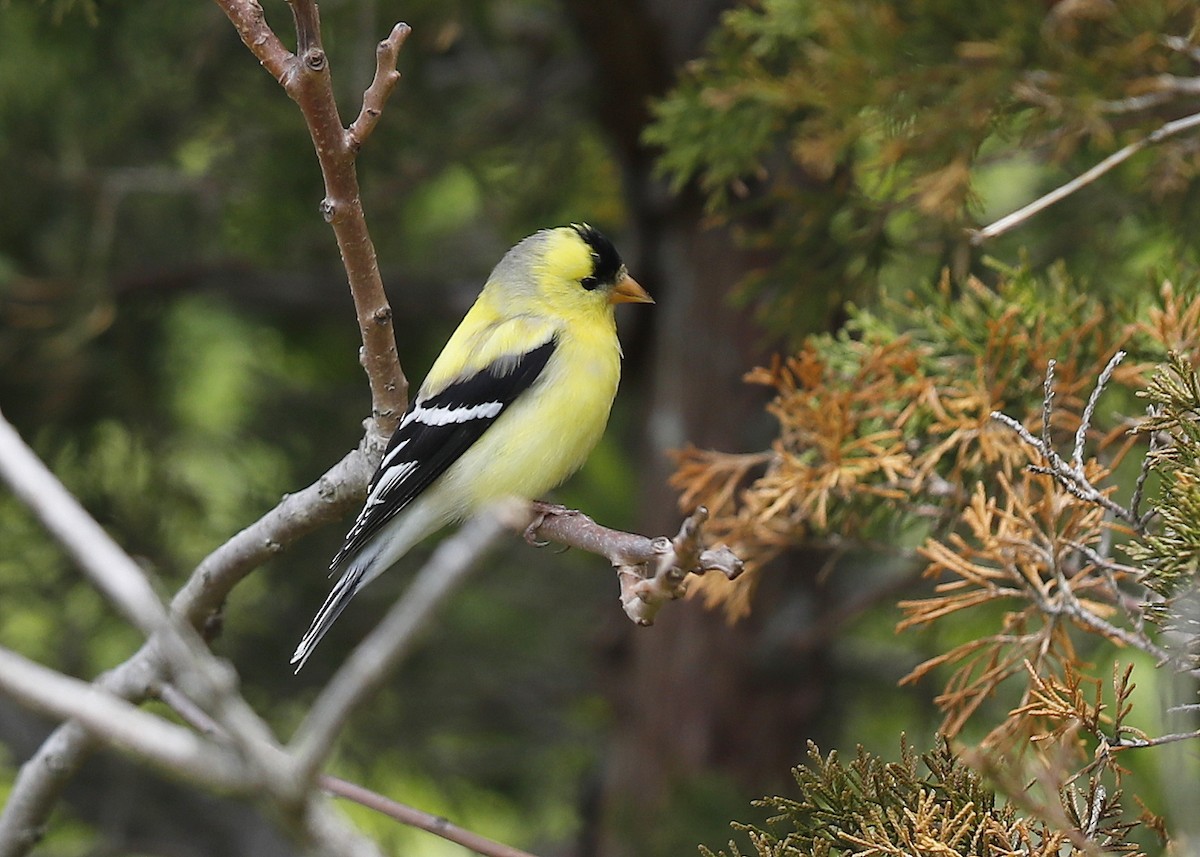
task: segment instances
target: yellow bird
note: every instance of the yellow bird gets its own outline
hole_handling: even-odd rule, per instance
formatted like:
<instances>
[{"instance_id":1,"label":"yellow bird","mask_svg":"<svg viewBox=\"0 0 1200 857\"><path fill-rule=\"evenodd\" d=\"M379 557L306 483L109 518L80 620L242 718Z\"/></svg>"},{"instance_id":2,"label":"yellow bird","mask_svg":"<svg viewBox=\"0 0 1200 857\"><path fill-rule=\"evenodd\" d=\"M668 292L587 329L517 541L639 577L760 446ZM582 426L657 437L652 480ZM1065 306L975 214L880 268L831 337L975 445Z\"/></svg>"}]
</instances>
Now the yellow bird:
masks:
<instances>
[{"instance_id":1,"label":"yellow bird","mask_svg":"<svg viewBox=\"0 0 1200 857\"><path fill-rule=\"evenodd\" d=\"M557 486L581 466L604 430L619 381L621 352L616 332L614 305L624 302L654 303L646 291L631 277L614 246L602 233L584 223L535 232L511 248L491 273L478 298L447 343L400 422L370 483L365 504L330 567L341 576L291 657L298 671L357 591L390 567L418 542L446 524L465 519L491 502L507 497L532 499Z\"/></svg>"}]
</instances>

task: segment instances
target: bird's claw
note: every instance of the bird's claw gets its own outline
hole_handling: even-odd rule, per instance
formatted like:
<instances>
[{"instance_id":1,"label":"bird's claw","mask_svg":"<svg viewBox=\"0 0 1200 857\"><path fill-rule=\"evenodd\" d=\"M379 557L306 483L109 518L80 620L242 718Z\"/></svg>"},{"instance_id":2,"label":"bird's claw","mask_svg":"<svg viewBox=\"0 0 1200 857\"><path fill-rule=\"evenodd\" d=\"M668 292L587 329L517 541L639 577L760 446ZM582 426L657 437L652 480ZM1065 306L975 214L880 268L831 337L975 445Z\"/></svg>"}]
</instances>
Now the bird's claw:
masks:
<instances>
[{"instance_id":1,"label":"bird's claw","mask_svg":"<svg viewBox=\"0 0 1200 857\"><path fill-rule=\"evenodd\" d=\"M550 503L535 500L530 503L530 508L534 515L532 520L525 529L523 535L525 540L529 545L540 548L547 546L552 542L537 538L537 532L548 517L565 513L568 511L566 507L559 504Z\"/></svg>"}]
</instances>

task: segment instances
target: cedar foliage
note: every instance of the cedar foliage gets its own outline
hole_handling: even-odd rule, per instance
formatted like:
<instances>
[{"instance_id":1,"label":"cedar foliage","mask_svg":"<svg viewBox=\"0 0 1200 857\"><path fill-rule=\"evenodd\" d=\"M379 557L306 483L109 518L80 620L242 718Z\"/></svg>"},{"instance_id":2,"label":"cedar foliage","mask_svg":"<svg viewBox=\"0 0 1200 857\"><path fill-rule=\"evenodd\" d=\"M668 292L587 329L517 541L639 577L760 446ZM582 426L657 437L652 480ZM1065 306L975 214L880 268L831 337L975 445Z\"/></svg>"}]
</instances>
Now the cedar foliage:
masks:
<instances>
[{"instance_id":1,"label":"cedar foliage","mask_svg":"<svg viewBox=\"0 0 1200 857\"><path fill-rule=\"evenodd\" d=\"M772 385L779 433L769 450L741 456L689 448L680 455L676 478L684 504L707 503L714 513L709 522L749 560L751 573L735 583L701 582L701 595L738 618L750 609L751 591L770 559L792 546L828 543L874 546L908 540L935 591L902 602L899 630L956 622L967 638L913 670L904 682L942 675L943 744L924 760L929 774L919 778L910 748L894 766L860 751L849 767L812 749L808 765L796 769L800 801L774 797L759 803L777 811L769 830L739 824L761 857L839 853L958 853L1044 855L1141 851L1127 839L1138 826L1157 833L1164 822L1147 813L1132 822L1121 803L1122 753L1163 743L1200 742L1200 730L1153 736L1130 724L1135 665L1116 663L1109 679L1082 655L1085 636L1148 653L1163 669L1194 677L1200 651L1198 552L1200 537L1200 377L1195 367L1200 331L1200 293L1164 282L1154 307L1100 305L1059 274L1037 285L1027 272L1009 271L995 290L975 280L958 292L948 282L872 313L857 309L841 334L809 337L796 355L750 373L748 381ZM1008 716L991 724L977 750L953 749L949 742L994 696L1011 701ZM997 803L968 765L990 775L1007 793L1008 801ZM1039 778L1052 797L1032 798L1025 783ZM1195 710L1188 704L1164 719Z\"/></svg>"},{"instance_id":2,"label":"cedar foliage","mask_svg":"<svg viewBox=\"0 0 1200 857\"><path fill-rule=\"evenodd\" d=\"M920 758L902 737L900 761L889 763L859 748L853 760L844 763L836 751L823 756L815 744L809 743L809 762L792 770L801 796L797 799L774 798L755 802L775 812L766 829L736 822L733 828L745 834L758 857L825 857L832 855L895 855L899 857L940 857L951 854L1036 857L1102 853L1143 854L1128 838L1136 825L1121 821L1119 793L1111 795L1095 777L1083 785L1064 784L1057 795L1056 808L1065 825L1061 829L1018 812L1014 806L1000 801L978 773L964 763L945 740ZM737 842L731 839L728 852L700 848L703 857L743 857Z\"/></svg>"},{"instance_id":3,"label":"cedar foliage","mask_svg":"<svg viewBox=\"0 0 1200 857\"><path fill-rule=\"evenodd\" d=\"M878 313L855 309L846 330L807 338L798 353L747 375L775 389L768 408L780 425L770 449L741 456L692 448L681 453L675 478L684 504L706 503L714 513L709 524L747 558L752 571L732 584L705 577L697 590L738 618L750 608L752 589L771 559L793 545L913 545L934 591L902 601L898 630L955 622L967 638L912 670L905 683L942 675L942 734L954 739L989 699L1009 700L1010 714L988 728L974 763L986 768L1002 757L1015 760L1006 778L1019 794L1022 765L1075 772L1061 787L1091 775L1091 800L1103 803L1103 816L1121 817L1112 792L1099 793L1098 769L1121 781L1120 753L1165 742L1200 740L1200 731L1154 737L1129 724L1134 664L1114 667L1110 694L1081 651L1085 636L1148 653L1166 669L1194 676L1200 639L1196 621L1200 381L1194 368L1200 336L1200 294L1164 283L1153 308L1129 307L1122 323L1115 308L1078 292L1061 272L1038 284L1028 272L1008 272L994 291L974 279L958 292L945 277L936 289L884 303ZM860 822L863 829L889 838L881 843L848 833L842 847L864 853L930 853L961 840L965 800L935 809L915 790L897 801L909 811ZM1043 803L995 840L1039 842L1016 852L981 846L968 853L1053 853L1084 827L1065 824L1070 812ZM761 855L825 853L755 830L751 838ZM823 789L840 792L840 774L828 766L809 766ZM822 810L848 824L859 810L835 803ZM1032 834L1032 819L1045 819L1053 833ZM1138 395L1150 402L1149 415L1137 418ZM1173 350L1190 342L1191 354Z\"/></svg>"},{"instance_id":4,"label":"cedar foliage","mask_svg":"<svg viewBox=\"0 0 1200 857\"><path fill-rule=\"evenodd\" d=\"M940 628L947 645L903 681L941 681L942 753L991 777L1025 827L987 843L962 828L971 800L930 804L919 788L888 804L863 785L883 763L860 754L852 775L815 756L797 774L804 802L814 794L860 795L876 809L835 802L802 811L778 797L780 834L744 827L758 855L829 853L1092 853L1126 848L1120 757L1134 749L1200 739L1193 721L1200 642L1200 380L1200 293L1165 272L1193 268L1198 147L1193 136L1151 140L1154 148L987 249L1019 266L979 255L973 229L997 217L977 190L1011 181L1023 164L1037 172L1031 199L1197 108L1197 9L1182 2L1002 4L972 10L938 0L901 4L761 0L728 12L705 57L690 65L672 94L658 103L647 139L664 147L660 168L679 187L695 182L715 219L732 223L765 263L739 287L740 299L757 302L767 323L799 344L745 376L768 389L777 432L767 448L744 453L684 448L674 478L682 506L708 505L711 527L746 559L751 572L734 583L705 579L695 593L736 620L750 611L754 589L773 559L796 547L828 549L827 574L848 551L905 558L923 569L927 588L902 600L898 631ZM1151 663L1186 690L1182 705L1156 712L1165 726L1156 737L1132 725L1134 678ZM1033 800L1025 788L1031 777L1055 784L1050 798ZM839 831L835 841L815 835L817 816ZM824 317L812 317L812 294L827 296ZM1148 830L1167 824L1145 815Z\"/></svg>"},{"instance_id":5,"label":"cedar foliage","mask_svg":"<svg viewBox=\"0 0 1200 857\"><path fill-rule=\"evenodd\" d=\"M946 264L962 275L972 266L967 230L989 217L976 187L983 177L1009 186L1030 163L1054 166L1040 175L1046 191L1122 146L1197 108L1200 97L1188 83L1198 68L1190 36L1197 23L1197 9L1185 0L982 4L966 9L955 0L859 3L842 0L763 0L740 4L726 14L704 57L689 63L672 93L657 103L646 140L664 149L658 166L678 189L695 181L716 218L732 220L765 261L741 286L742 299L756 301L765 325L787 334L838 320L844 299L867 300L890 272L909 278L933 276ZM1147 251L1147 240L1161 241L1164 217L1181 227L1168 240L1193 249L1196 232L1195 178L1200 160L1194 141L1182 137L1162 142L1155 157L1141 160L1113 179L1121 193L1087 193L1056 208L1054 228L1027 231L998 249L1015 253L1022 245L1039 264L1065 257L1075 274L1106 290Z\"/></svg>"}]
</instances>

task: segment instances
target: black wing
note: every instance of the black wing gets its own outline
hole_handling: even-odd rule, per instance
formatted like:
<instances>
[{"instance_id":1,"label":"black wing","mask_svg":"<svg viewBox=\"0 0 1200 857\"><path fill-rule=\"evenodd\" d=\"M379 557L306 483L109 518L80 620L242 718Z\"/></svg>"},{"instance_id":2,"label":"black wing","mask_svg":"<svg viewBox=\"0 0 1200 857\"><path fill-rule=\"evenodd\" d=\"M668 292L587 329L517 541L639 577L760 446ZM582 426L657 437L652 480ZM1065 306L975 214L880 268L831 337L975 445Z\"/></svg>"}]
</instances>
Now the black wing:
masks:
<instances>
[{"instance_id":1,"label":"black wing","mask_svg":"<svg viewBox=\"0 0 1200 857\"><path fill-rule=\"evenodd\" d=\"M496 361L475 374L455 382L434 396L424 399L418 397L409 407L389 442L383 458L369 484L367 502L331 564L333 570L361 549L380 529L424 490L470 447L515 399L535 382L546 366L558 343L552 339L520 356Z\"/></svg>"}]
</instances>

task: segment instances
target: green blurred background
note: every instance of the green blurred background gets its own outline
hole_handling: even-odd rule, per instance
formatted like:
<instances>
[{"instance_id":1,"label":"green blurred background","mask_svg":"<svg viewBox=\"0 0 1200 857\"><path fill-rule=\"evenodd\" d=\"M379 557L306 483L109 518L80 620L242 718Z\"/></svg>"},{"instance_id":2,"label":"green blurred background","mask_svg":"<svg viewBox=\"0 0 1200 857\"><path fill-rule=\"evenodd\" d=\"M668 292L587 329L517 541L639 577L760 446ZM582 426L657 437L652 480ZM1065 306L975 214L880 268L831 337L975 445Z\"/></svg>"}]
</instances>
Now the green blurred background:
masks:
<instances>
[{"instance_id":1,"label":"green blurred background","mask_svg":"<svg viewBox=\"0 0 1200 857\"><path fill-rule=\"evenodd\" d=\"M1189 3L1094 4L918 2L914 3L519 0L326 1L320 6L338 99L348 122L374 70L374 45L400 19L414 26L399 62L404 77L358 164L365 208L395 314L399 355L415 385L507 246L535 229L583 219L607 231L658 305L621 312L626 372L608 435L583 471L554 496L610 525L656 534L678 526L670 452L688 443L737 451L764 448L775 427L742 374L807 334L837 327L845 304L952 273L991 275L962 230L1008 212L1164 120L1195 109L1187 93L1114 118L1105 104L1139 94L1138 81L1196 70L1155 37L1190 32ZM213 4L2 0L0 21L0 408L168 597L207 553L358 444L369 405L353 311L331 232L318 213L321 178L299 113ZM932 686L896 688L896 680L946 644L932 632L894 637L895 602L883 597L839 613L860 591L894 591L915 566L852 554L829 576L820 549L790 551L764 575L753 616L735 625L691 602L669 606L653 629L634 629L621 614L612 573L598 557L531 548L513 538L458 597L378 699L354 717L333 771L501 840L548 855L674 855L725 842L730 818L755 818L749 800L785 786L808 741L893 754L900 731L927 747L937 722ZM1195 259L1196 144L1184 140L1122 170L986 251L1037 270L1065 263L1083 288L1129 297ZM248 697L284 737L349 649L395 599L428 545L361 595L303 673L293 678L286 660L327 588L326 567L343 531L331 526L286 552L235 589L216 650L237 665ZM93 759L56 814L40 854L288 855L291 848L255 810L193 793L108 754ZM86 679L122 661L139 643L7 491L0 499L0 644ZM0 698L0 793L49 726ZM462 850L350 808L394 854L458 854ZM268 19L290 43L286 4L265 3Z\"/></svg>"}]
</instances>

